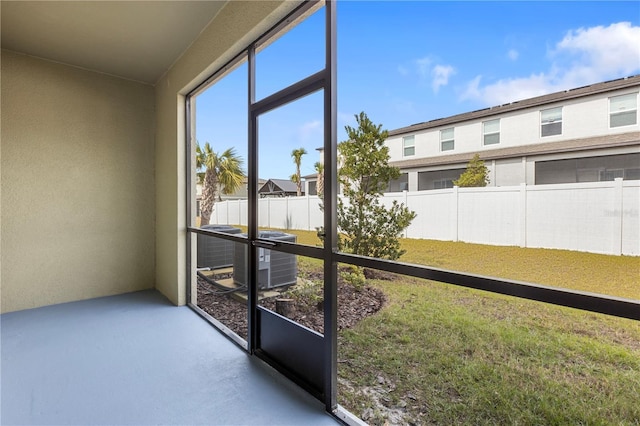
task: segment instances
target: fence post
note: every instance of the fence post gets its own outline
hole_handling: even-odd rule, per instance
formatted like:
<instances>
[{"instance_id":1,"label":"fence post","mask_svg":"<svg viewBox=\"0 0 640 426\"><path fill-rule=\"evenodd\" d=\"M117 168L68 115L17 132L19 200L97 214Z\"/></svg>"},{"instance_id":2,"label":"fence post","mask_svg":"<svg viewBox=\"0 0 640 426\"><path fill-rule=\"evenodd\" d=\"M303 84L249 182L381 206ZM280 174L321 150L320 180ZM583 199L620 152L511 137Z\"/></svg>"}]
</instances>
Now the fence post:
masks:
<instances>
[{"instance_id":1,"label":"fence post","mask_svg":"<svg viewBox=\"0 0 640 426\"><path fill-rule=\"evenodd\" d=\"M527 247L527 198L528 196L527 191L527 187L526 183L520 183L519 204L520 209L519 216L519 225L520 229L519 246L525 248L523 247Z\"/></svg>"},{"instance_id":2,"label":"fence post","mask_svg":"<svg viewBox=\"0 0 640 426\"><path fill-rule=\"evenodd\" d=\"M406 208L410 210L409 208L408 201L408 190L403 190L404 200L404 204ZM407 238L408 238L408 228L410 227L407 227L404 232L404 237Z\"/></svg>"},{"instance_id":3,"label":"fence post","mask_svg":"<svg viewBox=\"0 0 640 426\"><path fill-rule=\"evenodd\" d=\"M613 246L614 254L618 255L622 255L623 237L623 219L624 215L623 208L623 178L615 178L613 190L614 191L613 202L613 206L612 210L614 219L613 234L614 234L613 241Z\"/></svg>"},{"instance_id":4,"label":"fence post","mask_svg":"<svg viewBox=\"0 0 640 426\"><path fill-rule=\"evenodd\" d=\"M452 233L452 241L457 242L459 235L459 219L458 214L459 206L458 208L459 202L458 198L459 196L459 186L454 186L452 190L452 198L453 196L452 205L452 222L453 226Z\"/></svg>"},{"instance_id":5,"label":"fence post","mask_svg":"<svg viewBox=\"0 0 640 426\"><path fill-rule=\"evenodd\" d=\"M310 195L308 191L307 191L306 195L307 205L307 230L310 231L311 231L311 217L310 208Z\"/></svg>"},{"instance_id":6,"label":"fence post","mask_svg":"<svg viewBox=\"0 0 640 426\"><path fill-rule=\"evenodd\" d=\"M270 221L271 216L271 212L270 199L272 197L267 196L266 198L265 196L267 207L267 228L271 229L271 219Z\"/></svg>"}]
</instances>

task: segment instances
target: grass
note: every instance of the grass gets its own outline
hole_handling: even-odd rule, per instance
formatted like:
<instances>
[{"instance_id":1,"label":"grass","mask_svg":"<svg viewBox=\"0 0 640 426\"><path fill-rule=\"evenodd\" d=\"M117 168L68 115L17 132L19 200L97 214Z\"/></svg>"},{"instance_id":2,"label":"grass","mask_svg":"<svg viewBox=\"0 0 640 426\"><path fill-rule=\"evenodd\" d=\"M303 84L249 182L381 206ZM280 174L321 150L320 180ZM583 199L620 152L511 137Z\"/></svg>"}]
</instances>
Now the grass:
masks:
<instances>
[{"instance_id":1,"label":"grass","mask_svg":"<svg viewBox=\"0 0 640 426\"><path fill-rule=\"evenodd\" d=\"M409 239L401 239L401 246L406 252L399 261L452 270L534 283L632 299L640 299L640 257L617 256L562 250L536 249L507 246L494 246L457 242ZM314 231L285 230L284 232L296 234L298 243L315 246L320 243Z\"/></svg>"},{"instance_id":2,"label":"grass","mask_svg":"<svg viewBox=\"0 0 640 426\"><path fill-rule=\"evenodd\" d=\"M380 312L339 335L339 403L372 424L571 424L617 424L640 425L640 322L622 319L407 277L400 277L392 281L369 281L387 294L390 303ZM401 260L443 268L636 299L640 299L640 258L611 256L556 250L529 249L422 240L402 240L407 253ZM286 231L296 234L300 243L314 245L318 242L314 232ZM310 260L298 263L302 269L318 268L319 264Z\"/></svg>"},{"instance_id":3,"label":"grass","mask_svg":"<svg viewBox=\"0 0 640 426\"><path fill-rule=\"evenodd\" d=\"M339 375L343 386L339 390L339 402L357 415L372 411L371 423L385 423L388 409L384 409L370 397L373 390L391 409L401 407L404 418L400 423L465 424L640 424L640 323L625 320L465 289L409 278L398 281L372 283L383 289L390 299L388 306L378 314L341 333L339 355Z\"/></svg>"},{"instance_id":4,"label":"grass","mask_svg":"<svg viewBox=\"0 0 640 426\"><path fill-rule=\"evenodd\" d=\"M456 242L403 239L402 246L407 252L401 260L410 263L414 263L484 275L511 279L627 298L640 299L640 257L615 256L564 250L537 249L508 246L491 246Z\"/></svg>"}]
</instances>

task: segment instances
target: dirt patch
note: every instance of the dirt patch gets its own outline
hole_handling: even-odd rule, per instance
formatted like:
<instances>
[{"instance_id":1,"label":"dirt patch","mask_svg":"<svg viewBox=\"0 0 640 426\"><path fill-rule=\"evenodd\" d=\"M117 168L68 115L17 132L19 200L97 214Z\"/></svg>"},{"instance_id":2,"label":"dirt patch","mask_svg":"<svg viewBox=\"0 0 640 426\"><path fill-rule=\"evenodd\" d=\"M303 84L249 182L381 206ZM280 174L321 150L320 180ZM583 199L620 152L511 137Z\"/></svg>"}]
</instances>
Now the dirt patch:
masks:
<instances>
[{"instance_id":1,"label":"dirt patch","mask_svg":"<svg viewBox=\"0 0 640 426\"><path fill-rule=\"evenodd\" d=\"M198 306L244 339L247 339L247 316L246 303L231 293L225 293L200 278L198 278ZM338 330L352 327L363 319L378 312L386 302L386 297L382 291L373 287L365 286L361 289L357 289L341 280L338 285ZM291 320L320 333L324 331L324 315L322 302L318 303L302 303L295 300L287 316ZM276 301L281 295L276 295L260 300L259 304L268 309L276 311Z\"/></svg>"}]
</instances>

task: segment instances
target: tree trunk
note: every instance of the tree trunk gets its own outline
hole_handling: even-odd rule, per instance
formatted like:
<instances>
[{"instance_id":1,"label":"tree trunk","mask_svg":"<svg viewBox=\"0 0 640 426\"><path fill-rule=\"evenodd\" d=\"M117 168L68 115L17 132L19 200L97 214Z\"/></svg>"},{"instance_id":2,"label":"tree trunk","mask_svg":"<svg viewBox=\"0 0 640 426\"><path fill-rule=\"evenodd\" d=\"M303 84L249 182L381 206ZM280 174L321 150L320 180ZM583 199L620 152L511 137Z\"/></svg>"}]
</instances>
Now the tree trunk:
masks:
<instances>
[{"instance_id":1,"label":"tree trunk","mask_svg":"<svg viewBox=\"0 0 640 426\"><path fill-rule=\"evenodd\" d=\"M292 311L294 304L294 300L289 298L278 298L280 299L276 299L276 313L286 317L289 317L292 312Z\"/></svg>"},{"instance_id":2,"label":"tree trunk","mask_svg":"<svg viewBox=\"0 0 640 426\"><path fill-rule=\"evenodd\" d=\"M323 197L324 189L324 173L318 173L317 176L316 192L319 197Z\"/></svg>"},{"instance_id":3,"label":"tree trunk","mask_svg":"<svg viewBox=\"0 0 640 426\"><path fill-rule=\"evenodd\" d=\"M300 166L297 162L296 167L296 172L297 182L296 180L297 188L297 196L300 197L302 193L302 189L301 191L302 185L300 171Z\"/></svg>"},{"instance_id":4,"label":"tree trunk","mask_svg":"<svg viewBox=\"0 0 640 426\"><path fill-rule=\"evenodd\" d=\"M205 176L203 184L201 206L201 226L210 224L209 223L215 200L217 181L215 174L211 171L207 169Z\"/></svg>"}]
</instances>

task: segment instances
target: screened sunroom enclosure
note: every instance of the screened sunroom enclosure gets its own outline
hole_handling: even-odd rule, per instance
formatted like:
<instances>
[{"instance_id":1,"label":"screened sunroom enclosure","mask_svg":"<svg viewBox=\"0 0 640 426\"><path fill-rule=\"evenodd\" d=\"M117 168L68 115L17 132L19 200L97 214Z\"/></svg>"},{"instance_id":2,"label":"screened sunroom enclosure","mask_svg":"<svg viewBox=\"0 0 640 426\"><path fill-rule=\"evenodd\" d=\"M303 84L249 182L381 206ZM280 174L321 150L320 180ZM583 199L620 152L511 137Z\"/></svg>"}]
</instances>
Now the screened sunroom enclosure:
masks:
<instances>
[{"instance_id":1,"label":"screened sunroom enclosure","mask_svg":"<svg viewBox=\"0 0 640 426\"><path fill-rule=\"evenodd\" d=\"M640 309L637 301L483 276L338 252L336 220L338 184L336 125L336 14L334 2L307 2L209 78L188 96L186 105L188 125L187 146L188 171L187 190L190 198L187 204L188 232L188 301L193 308L208 319L244 349L270 364L324 402L327 410L333 412L337 407L337 264L352 265L543 302L633 319L640 319ZM321 139L300 142L308 153L322 147L324 168L323 219L324 245L302 244L284 230L274 230L259 226L267 215L276 213L268 210L259 195L259 179L269 179L261 172L277 153L279 167L290 167L290 146L283 147L263 129L270 129L279 117L289 117L288 127L294 127L322 116ZM198 129L201 122L216 122L215 113L201 112L200 101L205 95L241 116L240 124L229 124L221 120L215 125L218 138L210 141L213 151L220 153L231 147L246 155L247 210L233 213L242 223L198 223L196 208L196 187L203 177L197 175L197 148L205 144ZM278 287L303 286L308 279L299 275L299 265L321 264L322 274L313 278L322 285L324 322L323 333L311 330L287 318L286 311L275 313L276 307L264 300L276 296ZM279 38L296 36L297 25L306 26L310 21L323 23L321 32L313 33L316 40L322 42L322 52L302 44L297 51L291 53L291 62L278 64L282 68L298 66L298 57L320 55L308 73L302 73L284 84L261 85L263 73L279 82L276 65L271 75L261 67L261 55L268 55L271 49L278 49ZM206 298L221 307L228 296L236 299L231 308L203 310L200 302ZM230 255L223 261L205 260L207 245ZM314 112L300 121L298 114L302 110ZM245 317L246 325L238 326L238 318ZM303 202L292 197L287 203ZM285 220L288 224L297 219L293 217Z\"/></svg>"}]
</instances>

